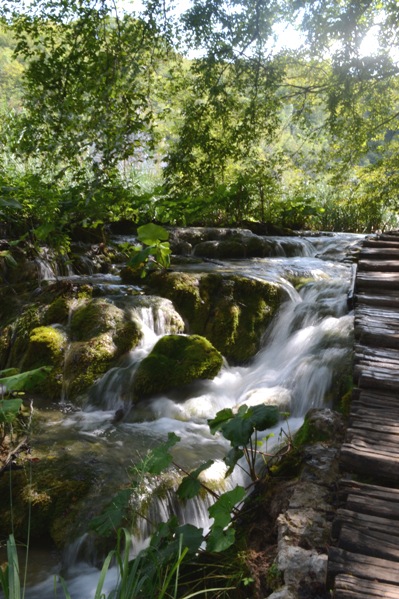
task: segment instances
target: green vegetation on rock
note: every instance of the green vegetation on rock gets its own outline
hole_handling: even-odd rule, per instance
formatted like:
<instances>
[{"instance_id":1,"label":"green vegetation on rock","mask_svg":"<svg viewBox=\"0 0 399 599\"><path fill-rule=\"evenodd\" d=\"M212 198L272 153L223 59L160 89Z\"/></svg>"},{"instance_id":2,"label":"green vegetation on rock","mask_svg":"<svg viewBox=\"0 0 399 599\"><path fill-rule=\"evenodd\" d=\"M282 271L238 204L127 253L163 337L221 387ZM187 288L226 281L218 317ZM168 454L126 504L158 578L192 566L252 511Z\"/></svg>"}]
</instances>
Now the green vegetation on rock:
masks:
<instances>
[{"instance_id":1,"label":"green vegetation on rock","mask_svg":"<svg viewBox=\"0 0 399 599\"><path fill-rule=\"evenodd\" d=\"M278 284L252 279L238 275L227 275L215 274L197 275L175 272L169 273L158 273L151 275L148 282L151 289L171 300L186 322L189 332L204 336L232 363L244 363L254 356L260 348L262 337L271 321L282 300L282 290Z\"/></svg>"},{"instance_id":2,"label":"green vegetation on rock","mask_svg":"<svg viewBox=\"0 0 399 599\"><path fill-rule=\"evenodd\" d=\"M132 390L134 402L153 395L167 392L200 379L213 379L221 369L223 362L222 356L207 339L198 335L185 336L179 335L165 335L156 344L150 353L139 365L134 377Z\"/></svg>"}]
</instances>

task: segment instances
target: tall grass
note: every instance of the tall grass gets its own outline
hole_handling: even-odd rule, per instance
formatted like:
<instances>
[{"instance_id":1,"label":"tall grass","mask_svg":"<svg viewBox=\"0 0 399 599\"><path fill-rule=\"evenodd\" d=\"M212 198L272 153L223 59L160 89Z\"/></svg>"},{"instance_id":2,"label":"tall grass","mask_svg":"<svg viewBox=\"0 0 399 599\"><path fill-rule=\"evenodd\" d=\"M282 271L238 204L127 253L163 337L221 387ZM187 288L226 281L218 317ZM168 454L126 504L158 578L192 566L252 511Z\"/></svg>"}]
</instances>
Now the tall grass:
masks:
<instances>
[{"instance_id":1,"label":"tall grass","mask_svg":"<svg viewBox=\"0 0 399 599\"><path fill-rule=\"evenodd\" d=\"M182 596L179 592L179 580L180 568L188 552L187 548L183 548L181 538L179 545L179 550L170 564L153 564L158 568L148 567L148 553L139 554L134 560L130 560L128 549L131 545L131 534L125 529L121 529L118 534L117 548L111 551L104 560L93 599L156 599L192 599L196 597L212 597L211 593L226 592L236 587L226 587L202 589ZM7 564L4 569L0 569L0 587L4 594L4 599L23 599L25 592L25 585L21 585L21 581L17 547L14 536L11 534L7 542ZM109 568L116 562L119 576L116 587L107 595L104 590L104 586ZM65 599L72 599L65 580L59 577L58 582L62 589ZM58 597L56 586L55 580L54 597Z\"/></svg>"}]
</instances>

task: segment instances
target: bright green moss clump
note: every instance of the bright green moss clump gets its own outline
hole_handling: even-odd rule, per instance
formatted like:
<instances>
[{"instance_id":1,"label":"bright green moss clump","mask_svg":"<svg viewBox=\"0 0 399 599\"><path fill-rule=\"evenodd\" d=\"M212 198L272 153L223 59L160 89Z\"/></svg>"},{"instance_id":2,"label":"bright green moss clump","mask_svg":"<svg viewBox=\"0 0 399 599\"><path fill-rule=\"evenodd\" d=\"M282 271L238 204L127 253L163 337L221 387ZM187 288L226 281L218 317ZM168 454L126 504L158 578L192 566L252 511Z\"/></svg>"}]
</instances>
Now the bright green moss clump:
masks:
<instances>
[{"instance_id":1,"label":"bright green moss clump","mask_svg":"<svg viewBox=\"0 0 399 599\"><path fill-rule=\"evenodd\" d=\"M140 364L136 372L133 383L133 397L135 401L154 395L166 392L199 379L213 379L221 369L223 361L222 356L207 339L197 335L188 336L172 335L166 335L158 341L151 352Z\"/></svg>"},{"instance_id":2,"label":"bright green moss clump","mask_svg":"<svg viewBox=\"0 0 399 599\"><path fill-rule=\"evenodd\" d=\"M47 326L42 326L33 329L30 334L27 353L24 362L24 369L38 367L48 365L53 366L59 364L62 360L66 342L66 337L61 331L53 327Z\"/></svg>"}]
</instances>

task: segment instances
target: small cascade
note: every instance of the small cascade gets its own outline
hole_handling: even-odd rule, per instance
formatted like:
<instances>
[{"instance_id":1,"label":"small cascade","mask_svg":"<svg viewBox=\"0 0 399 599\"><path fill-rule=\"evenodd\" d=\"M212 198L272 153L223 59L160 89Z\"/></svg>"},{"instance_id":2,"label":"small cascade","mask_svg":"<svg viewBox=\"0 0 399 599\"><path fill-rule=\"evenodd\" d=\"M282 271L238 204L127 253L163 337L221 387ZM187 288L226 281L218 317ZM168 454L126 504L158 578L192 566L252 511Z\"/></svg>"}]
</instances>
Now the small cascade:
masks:
<instances>
[{"instance_id":1,"label":"small cascade","mask_svg":"<svg viewBox=\"0 0 399 599\"><path fill-rule=\"evenodd\" d=\"M110 495L120 483L137 455L138 460L151 448L165 440L169 432L174 432L181 440L172 449L173 461L187 471L210 459L214 460L215 478L207 481L214 489L227 490L237 484L247 485L244 478L223 479L223 458L231 446L219 433L211 435L207 421L223 408L237 409L240 405L276 404L284 414L277 426L264 434L274 433L276 440L268 439L268 451L277 443L282 427L290 435L300 426L307 411L313 407L329 407L333 397L339 397L345 378L351 371L353 316L348 310L347 297L352 269L343 261L347 248L356 239L346 240L332 258L334 237L327 237L314 242L309 238L275 238L276 257L204 264L206 269L214 268L219 272L228 272L280 283L286 291L285 300L264 336L262 348L249 364L234 367L226 363L214 380L199 381L180 392L174 391L131 407L129 392L135 369L162 335L184 332L184 323L168 300L143 296L113 295L115 303L140 324L143 335L141 343L116 367L108 371L92 388L85 411L72 414L64 421L64 429L77 437L103 444L106 462L112 469L109 476ZM134 552L145 546L151 531L148 521L161 522L176 514L182 523L188 522L204 528L209 525L208 514L210 498L189 500L184 507L177 500L172 486L164 488L164 493L154 493L154 486L160 481L150 481L144 499L147 506L146 517L138 521ZM93 598L95 586L91 586L92 566L77 564L75 572L68 568L68 588L73 599ZM83 555L81 545L78 551L74 550L67 559L69 563L85 558L92 565L93 559ZM119 423L112 420L113 413L120 409L124 411L124 417ZM39 594L28 594L26 599L39 599ZM41 593L40 599L49 599L53 595ZM233 475L241 478L240 468L236 468ZM186 270L199 267L187 265ZM89 547L86 539L82 543Z\"/></svg>"},{"instance_id":2,"label":"small cascade","mask_svg":"<svg viewBox=\"0 0 399 599\"><path fill-rule=\"evenodd\" d=\"M48 280L54 280L61 276L70 276L74 274L71 266L67 259L63 260L57 262L56 258L53 251L46 247L40 248L40 252L34 261L38 270L38 277L39 283Z\"/></svg>"},{"instance_id":3,"label":"small cascade","mask_svg":"<svg viewBox=\"0 0 399 599\"><path fill-rule=\"evenodd\" d=\"M130 409L130 390L135 371L139 363L150 351L158 339L164 335L184 331L184 323L180 316L175 310L172 303L166 299L148 296L138 296L131 299L130 303L124 306L131 319L138 321L143 335L138 346L123 358L123 362L116 367L109 370L92 388L89 394L87 409L122 410L126 412Z\"/></svg>"}]
</instances>

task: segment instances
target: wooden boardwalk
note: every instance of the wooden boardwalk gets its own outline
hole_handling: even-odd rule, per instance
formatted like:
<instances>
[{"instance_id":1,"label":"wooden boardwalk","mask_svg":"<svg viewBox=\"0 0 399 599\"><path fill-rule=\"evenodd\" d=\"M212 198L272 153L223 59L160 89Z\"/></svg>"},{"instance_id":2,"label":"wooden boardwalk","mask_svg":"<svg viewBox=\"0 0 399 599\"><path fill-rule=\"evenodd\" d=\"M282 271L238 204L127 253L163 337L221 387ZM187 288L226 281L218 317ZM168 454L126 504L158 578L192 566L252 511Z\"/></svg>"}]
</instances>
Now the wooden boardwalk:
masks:
<instances>
[{"instance_id":1,"label":"wooden boardwalk","mask_svg":"<svg viewBox=\"0 0 399 599\"><path fill-rule=\"evenodd\" d=\"M341 458L340 505L333 524L334 546L330 547L328 565L328 585L334 589L334 599L399 599L399 232L392 232L365 240L359 258L354 293L355 322L354 371L354 389L346 438L341 450Z\"/></svg>"}]
</instances>

